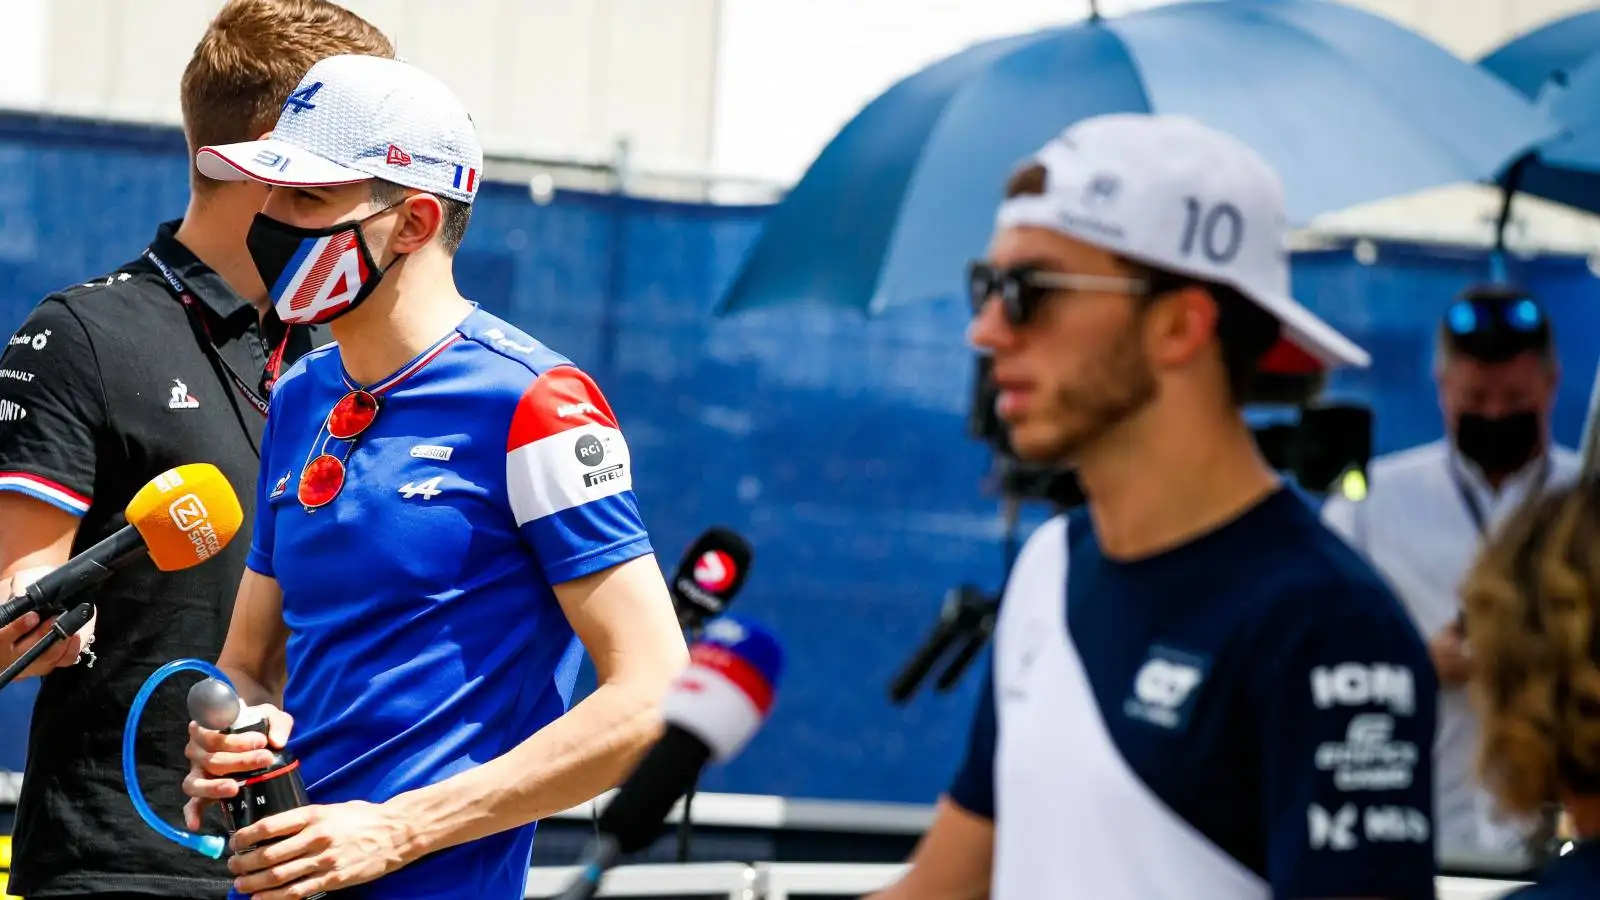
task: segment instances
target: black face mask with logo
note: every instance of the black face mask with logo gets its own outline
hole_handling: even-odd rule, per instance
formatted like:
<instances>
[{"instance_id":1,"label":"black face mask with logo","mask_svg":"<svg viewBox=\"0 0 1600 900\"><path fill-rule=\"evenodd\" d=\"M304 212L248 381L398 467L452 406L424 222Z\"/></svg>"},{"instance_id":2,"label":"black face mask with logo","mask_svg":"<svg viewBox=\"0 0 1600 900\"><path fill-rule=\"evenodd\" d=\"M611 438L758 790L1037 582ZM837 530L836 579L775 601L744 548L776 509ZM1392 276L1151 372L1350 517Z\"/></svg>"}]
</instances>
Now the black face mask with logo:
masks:
<instances>
[{"instance_id":1,"label":"black face mask with logo","mask_svg":"<svg viewBox=\"0 0 1600 900\"><path fill-rule=\"evenodd\" d=\"M1463 456L1474 463L1487 475L1502 476L1516 472L1532 459L1539 447L1542 423L1537 410L1527 410L1496 418L1469 413L1460 415L1457 420L1455 434L1455 445Z\"/></svg>"},{"instance_id":2,"label":"black face mask with logo","mask_svg":"<svg viewBox=\"0 0 1600 900\"><path fill-rule=\"evenodd\" d=\"M361 228L372 219L397 207L391 206L376 211L360 219L341 222L322 228L297 227L271 218L262 213L256 213L246 237L247 250L272 299L279 317L286 325L327 323L351 311L372 294L384 275L403 257L397 256L387 268L378 266Z\"/></svg>"}]
</instances>

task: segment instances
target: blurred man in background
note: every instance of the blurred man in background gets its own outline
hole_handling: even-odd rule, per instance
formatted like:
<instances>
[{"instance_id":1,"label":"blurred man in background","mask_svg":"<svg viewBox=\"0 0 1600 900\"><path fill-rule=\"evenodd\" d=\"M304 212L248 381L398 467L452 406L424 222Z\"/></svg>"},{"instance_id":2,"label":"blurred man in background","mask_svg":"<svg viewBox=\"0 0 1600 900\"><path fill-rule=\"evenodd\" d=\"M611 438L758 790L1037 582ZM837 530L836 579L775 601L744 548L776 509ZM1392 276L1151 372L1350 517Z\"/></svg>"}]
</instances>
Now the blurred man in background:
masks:
<instances>
[{"instance_id":1,"label":"blurred man in background","mask_svg":"<svg viewBox=\"0 0 1600 900\"><path fill-rule=\"evenodd\" d=\"M1369 468L1369 493L1360 503L1336 496L1324 506L1324 521L1370 558L1394 587L1428 646L1440 683L1439 726L1434 748L1436 759L1436 807L1440 850L1446 853L1520 853L1535 823L1499 815L1473 775L1472 759L1479 729L1464 688L1473 668L1469 637L1463 629L1458 588L1485 536L1526 498L1570 483L1579 471L1578 456L1553 442L1549 425L1560 374L1551 323L1536 299L1512 287L1485 286L1468 289L1449 307L1439 327L1435 373L1446 438L1374 459Z\"/></svg>"},{"instance_id":2,"label":"blurred man in background","mask_svg":"<svg viewBox=\"0 0 1600 900\"><path fill-rule=\"evenodd\" d=\"M1561 804L1569 817L1576 846L1549 864L1535 885L1508 893L1505 900L1592 900L1600 895L1600 643L1595 640L1600 620L1600 483L1588 479L1534 499L1494 534L1468 576L1462 594L1472 636L1474 664L1468 687L1482 719L1482 738L1471 748L1488 789L1503 808L1528 817L1554 804Z\"/></svg>"},{"instance_id":3,"label":"blurred man in background","mask_svg":"<svg viewBox=\"0 0 1600 900\"><path fill-rule=\"evenodd\" d=\"M183 220L162 224L142 258L41 301L12 339L0 363L0 569L7 595L125 525L121 512L140 486L174 465L200 461L216 463L251 510L268 395L279 372L326 337L306 327L287 328L274 313L245 246L245 234L267 195L263 186L215 182L190 169L191 199ZM24 783L17 816L12 891L29 898L216 898L227 892L227 866L160 838L134 817L122 778L120 739L131 699L152 670L178 657L218 658L249 539L243 535L214 561L185 571L161 574L147 559L121 570L85 597L97 604L91 665L71 665L85 646L80 637L63 642L31 669L46 676L35 704ZM323 57L347 52L392 56L391 43L369 23L326 0L233 0L218 13L193 53L180 82L183 122L189 147L251 139L269 131L304 70ZM139 758L142 784L154 808L174 816L184 801L174 773L184 771L187 717L180 693L154 701L144 716ZM8 664L42 636L45 625L32 615L0 631L0 665Z\"/></svg>"},{"instance_id":4,"label":"blurred man in background","mask_svg":"<svg viewBox=\"0 0 1600 900\"><path fill-rule=\"evenodd\" d=\"M1425 753L1366 759L1361 747L1416 747L1433 735L1433 682L1424 647L1384 583L1266 463L1240 411L1263 367L1366 365L1366 354L1290 297L1281 183L1263 160L1239 141L1186 118L1112 114L1082 121L1045 147L1009 183L987 259L971 267L972 342L992 354L999 409L1019 457L1075 464L1089 504L1040 526L1015 562L1000 608L990 670L971 732L968 756L903 879L879 900L1018 900L1077 896L1097 900L1235 900L1271 897L1433 899L1430 762Z\"/></svg>"}]
</instances>

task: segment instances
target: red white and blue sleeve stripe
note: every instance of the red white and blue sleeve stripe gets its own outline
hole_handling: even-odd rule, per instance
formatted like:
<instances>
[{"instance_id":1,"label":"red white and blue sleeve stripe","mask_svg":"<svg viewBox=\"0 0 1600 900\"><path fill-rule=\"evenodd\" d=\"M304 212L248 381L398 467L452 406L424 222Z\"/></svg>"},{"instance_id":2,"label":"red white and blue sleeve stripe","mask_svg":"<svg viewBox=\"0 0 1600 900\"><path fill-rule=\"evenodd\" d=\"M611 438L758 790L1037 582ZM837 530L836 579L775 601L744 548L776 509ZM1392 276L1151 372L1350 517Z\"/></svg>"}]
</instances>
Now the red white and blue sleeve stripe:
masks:
<instances>
[{"instance_id":1,"label":"red white and blue sleeve stripe","mask_svg":"<svg viewBox=\"0 0 1600 900\"><path fill-rule=\"evenodd\" d=\"M629 449L606 400L587 374L566 364L546 371L522 394L514 414L507 445L507 488L510 505L524 539L536 554L550 583L557 584L600 571L652 551L633 490L633 468Z\"/></svg>"},{"instance_id":2,"label":"red white and blue sleeve stripe","mask_svg":"<svg viewBox=\"0 0 1600 900\"><path fill-rule=\"evenodd\" d=\"M0 473L0 491L12 491L38 499L78 517L82 517L88 511L91 502L90 498L55 481L31 473L11 471Z\"/></svg>"}]
</instances>

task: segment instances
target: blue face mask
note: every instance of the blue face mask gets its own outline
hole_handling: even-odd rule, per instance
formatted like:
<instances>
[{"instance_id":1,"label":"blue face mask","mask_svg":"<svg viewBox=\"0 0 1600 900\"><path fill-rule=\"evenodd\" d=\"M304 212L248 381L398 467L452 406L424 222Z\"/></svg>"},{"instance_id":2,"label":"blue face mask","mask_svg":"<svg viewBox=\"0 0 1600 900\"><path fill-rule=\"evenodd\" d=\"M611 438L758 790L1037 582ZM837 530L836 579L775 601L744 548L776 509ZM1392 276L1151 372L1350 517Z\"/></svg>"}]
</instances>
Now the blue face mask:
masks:
<instances>
[{"instance_id":1,"label":"blue face mask","mask_svg":"<svg viewBox=\"0 0 1600 900\"><path fill-rule=\"evenodd\" d=\"M361 225L394 207L389 207L358 220L338 223L322 228L303 228L282 223L258 212L246 236L247 249L275 305L279 319L288 324L316 324L329 322L351 311L373 293L387 269L378 267L365 240Z\"/></svg>"}]
</instances>

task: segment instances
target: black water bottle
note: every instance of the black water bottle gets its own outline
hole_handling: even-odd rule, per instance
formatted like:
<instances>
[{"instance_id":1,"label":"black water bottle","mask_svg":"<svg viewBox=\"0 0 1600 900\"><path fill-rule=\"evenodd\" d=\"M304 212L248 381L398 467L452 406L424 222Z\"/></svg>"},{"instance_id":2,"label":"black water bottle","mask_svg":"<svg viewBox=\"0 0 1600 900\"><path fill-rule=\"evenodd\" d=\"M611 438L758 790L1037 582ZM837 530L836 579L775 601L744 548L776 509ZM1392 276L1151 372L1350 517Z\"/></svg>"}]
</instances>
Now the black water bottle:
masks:
<instances>
[{"instance_id":1,"label":"black water bottle","mask_svg":"<svg viewBox=\"0 0 1600 900\"><path fill-rule=\"evenodd\" d=\"M287 748L269 748L274 757L271 764L260 769L232 775L240 787L236 796L220 801L225 827L230 838L239 830L269 817L310 803L299 768L299 762ZM214 678L209 678L194 685L188 694L187 703L190 718L202 727L230 734L248 732L269 733L266 721L245 706L229 684ZM327 896L320 892L307 899L314 900ZM256 848L248 847L235 852L242 853Z\"/></svg>"}]
</instances>

